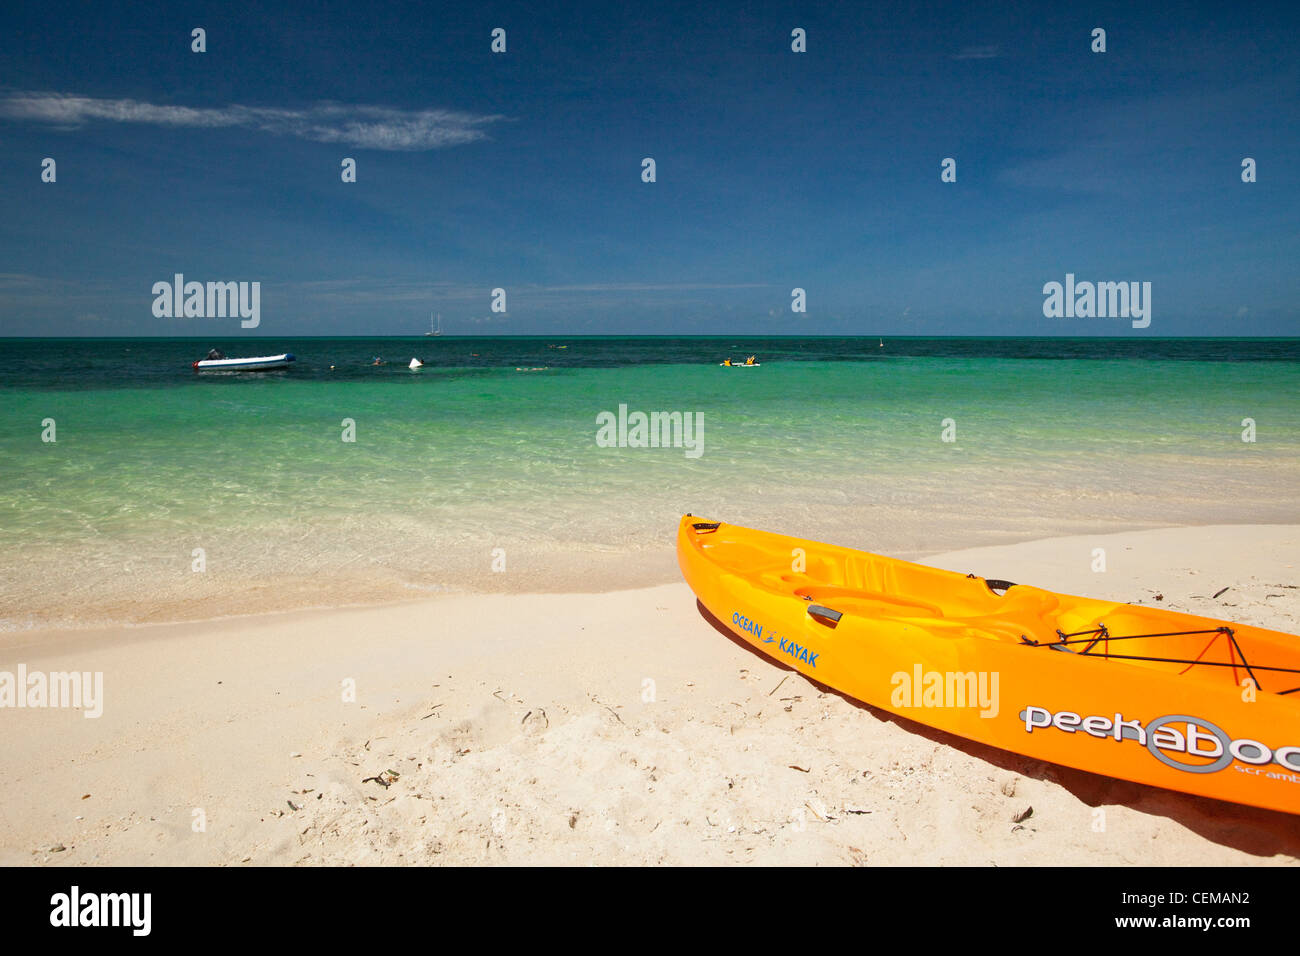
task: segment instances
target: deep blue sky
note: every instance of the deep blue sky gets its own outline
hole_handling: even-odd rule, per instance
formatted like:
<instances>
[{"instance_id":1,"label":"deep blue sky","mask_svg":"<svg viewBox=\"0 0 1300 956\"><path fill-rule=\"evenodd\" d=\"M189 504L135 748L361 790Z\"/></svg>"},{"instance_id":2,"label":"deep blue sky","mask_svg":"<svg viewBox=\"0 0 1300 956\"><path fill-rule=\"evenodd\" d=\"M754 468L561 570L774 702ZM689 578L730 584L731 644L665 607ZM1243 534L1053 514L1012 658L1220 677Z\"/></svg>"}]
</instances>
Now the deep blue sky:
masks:
<instances>
[{"instance_id":1,"label":"deep blue sky","mask_svg":"<svg viewBox=\"0 0 1300 956\"><path fill-rule=\"evenodd\" d=\"M1300 334L1300 83L1297 5L1117 5L839 4L709 5L389 4L313 3L294 13L275 5L5 5L0 21L0 335L236 335L237 320L154 318L150 286L181 271L188 279L262 282L262 335L418 333L438 311L447 333L1277 334ZM1044 319L1042 285L1069 271L1080 279L1151 281L1154 321L1141 333L1120 319ZM490 288L506 288L510 313L487 320ZM790 313L792 287L807 289L808 314ZM807 29L808 53L790 52L790 29ZM505 27L509 52L492 55L489 32ZM340 182L342 157L358 160L358 183ZM192 27L207 29L207 53L190 53ZM58 183L39 181L44 156L57 159ZM940 183L942 158L957 159L958 182ZM1259 182L1241 183L1240 161L1256 158ZM1090 30L1107 29L1107 53L1090 52ZM640 182L644 156L656 158L658 182ZM393 149L392 129L414 138Z\"/></svg>"}]
</instances>

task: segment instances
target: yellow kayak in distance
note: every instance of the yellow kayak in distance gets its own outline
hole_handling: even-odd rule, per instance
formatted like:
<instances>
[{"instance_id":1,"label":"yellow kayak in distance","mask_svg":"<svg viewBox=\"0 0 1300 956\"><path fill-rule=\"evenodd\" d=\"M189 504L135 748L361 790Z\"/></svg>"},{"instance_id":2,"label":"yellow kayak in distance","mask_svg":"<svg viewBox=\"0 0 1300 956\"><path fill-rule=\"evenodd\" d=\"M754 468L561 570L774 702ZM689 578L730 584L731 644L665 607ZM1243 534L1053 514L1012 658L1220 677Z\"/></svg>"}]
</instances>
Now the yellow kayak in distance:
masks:
<instances>
[{"instance_id":1,"label":"yellow kayak in distance","mask_svg":"<svg viewBox=\"0 0 1300 956\"><path fill-rule=\"evenodd\" d=\"M1148 785L1291 813L1300 813L1300 636L1185 613L1063 594L1025 585L961 574L852 549L686 516L679 523L676 547L681 572L706 611L731 633L774 659L849 697L953 734L1036 759Z\"/></svg>"}]
</instances>

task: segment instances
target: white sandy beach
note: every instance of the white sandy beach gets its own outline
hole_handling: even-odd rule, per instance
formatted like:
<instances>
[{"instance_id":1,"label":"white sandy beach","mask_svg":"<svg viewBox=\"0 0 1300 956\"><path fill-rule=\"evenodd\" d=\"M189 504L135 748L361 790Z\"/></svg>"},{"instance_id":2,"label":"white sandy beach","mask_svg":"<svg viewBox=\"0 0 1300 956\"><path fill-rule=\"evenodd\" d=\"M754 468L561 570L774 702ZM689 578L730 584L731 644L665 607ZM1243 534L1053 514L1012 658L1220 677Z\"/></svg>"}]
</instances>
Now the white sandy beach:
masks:
<instances>
[{"instance_id":1,"label":"white sandy beach","mask_svg":"<svg viewBox=\"0 0 1300 956\"><path fill-rule=\"evenodd\" d=\"M620 593L448 596L389 606L285 613L193 623L6 634L0 642L0 670L104 672L104 714L92 720L73 710L7 710L0 771L0 864L705 864L1234 865L1291 864L1300 859L1300 830L1291 816L1176 794L1043 764L964 741L839 697L719 632L702 617L687 586L680 583ZM1300 633L1300 525L1190 527L1037 541L932 556L926 563L1077 593L1175 608ZM1106 549L1107 572L1092 572L1093 548ZM355 682L355 702L342 699L348 681Z\"/></svg>"}]
</instances>

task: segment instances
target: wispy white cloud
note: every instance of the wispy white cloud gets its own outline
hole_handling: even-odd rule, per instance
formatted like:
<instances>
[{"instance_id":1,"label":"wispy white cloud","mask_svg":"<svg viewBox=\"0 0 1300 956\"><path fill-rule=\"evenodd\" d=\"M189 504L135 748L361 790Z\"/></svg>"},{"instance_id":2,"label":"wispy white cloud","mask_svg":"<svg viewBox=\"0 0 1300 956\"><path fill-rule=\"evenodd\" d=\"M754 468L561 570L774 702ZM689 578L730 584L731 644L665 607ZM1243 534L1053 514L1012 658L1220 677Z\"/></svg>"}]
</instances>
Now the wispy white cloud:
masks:
<instances>
[{"instance_id":1,"label":"wispy white cloud","mask_svg":"<svg viewBox=\"0 0 1300 956\"><path fill-rule=\"evenodd\" d=\"M549 286L538 287L538 291L545 293L562 292L681 292L768 288L771 283L687 283L659 284L623 283L601 283L597 284Z\"/></svg>"},{"instance_id":2,"label":"wispy white cloud","mask_svg":"<svg viewBox=\"0 0 1300 956\"><path fill-rule=\"evenodd\" d=\"M1000 57L1000 50L999 46L990 45L986 46L969 46L962 49L959 53L952 55L951 59L958 60L981 59L991 59Z\"/></svg>"},{"instance_id":3,"label":"wispy white cloud","mask_svg":"<svg viewBox=\"0 0 1300 956\"><path fill-rule=\"evenodd\" d=\"M506 118L499 115L482 115L441 109L415 110L324 102L300 110L232 105L221 107L193 107L155 104L132 99L104 99L57 92L15 92L0 97L0 116L9 120L39 122L72 129L93 121L140 124L176 128L244 128L320 142L391 151L428 151L486 139L486 128Z\"/></svg>"},{"instance_id":4,"label":"wispy white cloud","mask_svg":"<svg viewBox=\"0 0 1300 956\"><path fill-rule=\"evenodd\" d=\"M490 284L468 284L459 282L409 281L387 277L358 276L352 278L289 282L283 284L263 283L264 293L282 287L285 293L303 301L326 302L386 301L395 303L418 302L485 301L490 293ZM698 282L666 283L616 282L561 285L545 285L530 283L511 284L508 288L512 296L525 296L531 301L560 298L577 302L602 295L654 294L679 295L701 292L771 288L768 283L704 283Z\"/></svg>"},{"instance_id":5,"label":"wispy white cloud","mask_svg":"<svg viewBox=\"0 0 1300 956\"><path fill-rule=\"evenodd\" d=\"M20 273L0 273L0 290L6 291L16 289L30 289L39 286L44 280L37 276Z\"/></svg>"}]
</instances>

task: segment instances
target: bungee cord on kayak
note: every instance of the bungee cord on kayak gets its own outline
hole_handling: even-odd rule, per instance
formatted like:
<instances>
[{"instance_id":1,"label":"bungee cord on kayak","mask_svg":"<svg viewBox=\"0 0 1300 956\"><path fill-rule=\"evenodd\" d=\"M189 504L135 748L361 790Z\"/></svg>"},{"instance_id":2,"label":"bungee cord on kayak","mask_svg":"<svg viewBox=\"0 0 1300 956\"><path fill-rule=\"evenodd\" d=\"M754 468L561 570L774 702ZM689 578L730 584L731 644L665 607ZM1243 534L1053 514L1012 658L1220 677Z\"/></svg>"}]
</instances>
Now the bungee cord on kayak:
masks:
<instances>
[{"instance_id":1,"label":"bungee cord on kayak","mask_svg":"<svg viewBox=\"0 0 1300 956\"><path fill-rule=\"evenodd\" d=\"M1193 666L1231 667L1235 669L1239 667L1245 669L1260 691L1266 690L1255 674L1255 670L1300 674L1300 668L1285 667L1250 663L1238 643L1233 628L1226 626L1195 630L1127 635L1112 635L1104 624L1097 627L1067 634L1058 630L1060 640L1043 642L1021 635L1022 642L1029 646L1065 650L1066 645L1087 643L1087 647L1075 654L1086 655L1099 643L1105 642L1107 646L1102 656L1107 659L1183 664L1190 665L1179 673L1185 673ZM1211 648L1219 636L1226 635L1240 660L1225 662L1201 660L1200 656L1192 660L1181 658L1115 654L1109 653L1108 642L1115 641L1198 635L1196 634L1216 634L1201 652L1201 657ZM1283 695L1295 692L1299 687L1285 691L1271 692ZM1083 635L1098 635L1089 639Z\"/></svg>"}]
</instances>

